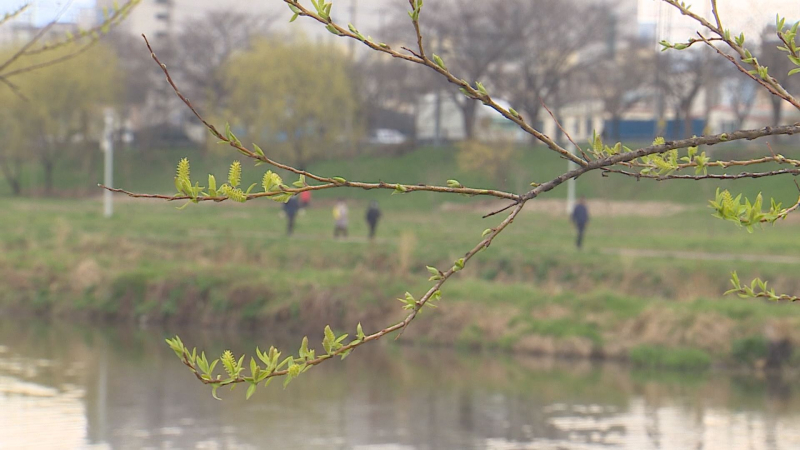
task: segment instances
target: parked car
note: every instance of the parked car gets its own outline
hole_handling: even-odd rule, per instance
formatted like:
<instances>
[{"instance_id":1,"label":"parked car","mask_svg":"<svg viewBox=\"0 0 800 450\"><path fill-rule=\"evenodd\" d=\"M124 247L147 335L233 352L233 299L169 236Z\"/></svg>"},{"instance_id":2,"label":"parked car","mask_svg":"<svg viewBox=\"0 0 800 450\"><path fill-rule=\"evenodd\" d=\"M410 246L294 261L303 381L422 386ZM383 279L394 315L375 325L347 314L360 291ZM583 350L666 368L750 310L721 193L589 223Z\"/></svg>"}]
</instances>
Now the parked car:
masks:
<instances>
[{"instance_id":1,"label":"parked car","mask_svg":"<svg viewBox=\"0 0 800 450\"><path fill-rule=\"evenodd\" d=\"M405 135L399 131L392 129L381 128L373 130L368 140L369 144L388 145L395 145L404 143L407 139Z\"/></svg>"}]
</instances>

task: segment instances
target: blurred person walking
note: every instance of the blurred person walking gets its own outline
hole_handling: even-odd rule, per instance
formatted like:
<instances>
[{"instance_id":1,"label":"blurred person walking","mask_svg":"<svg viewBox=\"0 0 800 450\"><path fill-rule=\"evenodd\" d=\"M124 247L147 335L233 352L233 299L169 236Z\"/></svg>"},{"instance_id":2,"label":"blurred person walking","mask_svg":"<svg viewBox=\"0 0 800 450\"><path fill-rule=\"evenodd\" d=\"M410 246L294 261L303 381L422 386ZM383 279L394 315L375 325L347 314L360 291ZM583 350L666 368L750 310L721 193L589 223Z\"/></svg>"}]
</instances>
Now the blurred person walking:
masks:
<instances>
[{"instance_id":1,"label":"blurred person walking","mask_svg":"<svg viewBox=\"0 0 800 450\"><path fill-rule=\"evenodd\" d=\"M311 191L304 191L299 194L300 200L300 207L302 208L306 208L310 205L311 201Z\"/></svg>"},{"instance_id":2,"label":"blurred person walking","mask_svg":"<svg viewBox=\"0 0 800 450\"><path fill-rule=\"evenodd\" d=\"M366 213L365 218L368 224L369 228L369 238L374 239L378 222L381 214L377 201L371 200L369 206Z\"/></svg>"},{"instance_id":3,"label":"blurred person walking","mask_svg":"<svg viewBox=\"0 0 800 450\"><path fill-rule=\"evenodd\" d=\"M348 207L343 199L338 199L336 204L333 209L333 216L335 223L334 234L334 238L338 238L340 235L346 238L348 233L347 229L348 225Z\"/></svg>"},{"instance_id":4,"label":"blurred person walking","mask_svg":"<svg viewBox=\"0 0 800 450\"><path fill-rule=\"evenodd\" d=\"M283 210L287 217L287 236L291 236L293 232L295 221L296 216L300 207L300 202L297 196L292 196L287 202L283 204Z\"/></svg>"},{"instance_id":5,"label":"blurred person walking","mask_svg":"<svg viewBox=\"0 0 800 450\"><path fill-rule=\"evenodd\" d=\"M574 208L571 215L571 220L577 229L578 234L577 235L576 245L579 250L582 248L582 245L585 228L589 221L589 213L586 204L585 197L581 196Z\"/></svg>"}]
</instances>

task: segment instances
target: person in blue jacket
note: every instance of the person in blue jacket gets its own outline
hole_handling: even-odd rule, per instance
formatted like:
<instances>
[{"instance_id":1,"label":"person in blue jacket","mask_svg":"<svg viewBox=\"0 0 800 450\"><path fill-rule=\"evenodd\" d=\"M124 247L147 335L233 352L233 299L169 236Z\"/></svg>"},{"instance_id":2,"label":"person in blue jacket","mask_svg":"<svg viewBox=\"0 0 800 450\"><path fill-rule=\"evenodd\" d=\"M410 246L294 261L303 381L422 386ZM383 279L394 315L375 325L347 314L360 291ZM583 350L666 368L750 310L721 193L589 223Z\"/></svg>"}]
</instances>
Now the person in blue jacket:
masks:
<instances>
[{"instance_id":1,"label":"person in blue jacket","mask_svg":"<svg viewBox=\"0 0 800 450\"><path fill-rule=\"evenodd\" d=\"M582 248L583 239L585 228L589 221L589 215L585 200L585 197L581 196L574 208L571 215L571 220L577 229L578 233L576 243L578 249Z\"/></svg>"},{"instance_id":2,"label":"person in blue jacket","mask_svg":"<svg viewBox=\"0 0 800 450\"><path fill-rule=\"evenodd\" d=\"M295 221L296 216L300 207L299 197L295 195L290 198L287 202L283 204L283 210L287 217L287 236L291 236L293 232Z\"/></svg>"}]
</instances>

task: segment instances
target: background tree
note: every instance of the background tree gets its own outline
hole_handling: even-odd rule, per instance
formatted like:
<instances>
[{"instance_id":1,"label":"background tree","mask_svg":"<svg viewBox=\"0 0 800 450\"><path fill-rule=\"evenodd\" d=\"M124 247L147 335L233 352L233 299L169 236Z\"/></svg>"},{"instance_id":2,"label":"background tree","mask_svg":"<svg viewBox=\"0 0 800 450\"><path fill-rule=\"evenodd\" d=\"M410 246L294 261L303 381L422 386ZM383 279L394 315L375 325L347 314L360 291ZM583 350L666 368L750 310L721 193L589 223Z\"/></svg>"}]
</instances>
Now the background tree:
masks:
<instances>
[{"instance_id":1,"label":"background tree","mask_svg":"<svg viewBox=\"0 0 800 450\"><path fill-rule=\"evenodd\" d=\"M616 141L620 139L620 125L621 117L634 106L646 98L652 96L654 62L657 56L651 44L637 40L629 40L625 46L607 57L603 58L592 66L593 70L589 71L590 81L594 88L593 95L602 100L606 117L610 119L610 128L607 124L605 131L610 138Z\"/></svg>"},{"instance_id":2,"label":"background tree","mask_svg":"<svg viewBox=\"0 0 800 450\"><path fill-rule=\"evenodd\" d=\"M758 59L761 64L769 68L769 74L779 82L792 94L797 94L800 90L800 81L797 81L798 76L790 77L787 73L795 67L787 56L787 52L778 49L782 44L777 34L775 25L769 25L762 31ZM782 117L784 100L778 96L770 95L769 97L772 108L772 123L777 124L781 123ZM777 136L773 138L776 142L781 138Z\"/></svg>"},{"instance_id":3,"label":"background tree","mask_svg":"<svg viewBox=\"0 0 800 450\"><path fill-rule=\"evenodd\" d=\"M584 72L595 72L595 63L609 52L605 39L600 39L598 44L590 44L598 35L602 36L606 29L604 20L585 21L579 26L564 26L578 17L608 17L602 10L571 0L544 0L535 2L527 1L508 2L514 18L509 24L500 28L508 37L504 44L510 45L505 60L494 68L493 78L504 96L514 100L533 122L538 120L543 102L556 113L566 101L565 92L569 86L576 84L574 78Z\"/></svg>"},{"instance_id":4,"label":"background tree","mask_svg":"<svg viewBox=\"0 0 800 450\"><path fill-rule=\"evenodd\" d=\"M69 154L79 159L94 158L93 152L98 153L95 140L99 133L98 127L103 123L102 116L104 107L113 107L117 100L118 85L123 76L117 70L115 54L106 46L97 43L91 50L61 63L57 66L44 67L15 80L15 84L25 96L17 95L9 90L0 91L0 110L6 119L2 125L9 138L0 150L0 161L13 192L20 194L20 159L36 160L41 167L44 179L44 190L47 195L53 193L53 181L57 163ZM61 52L68 55L69 49L57 49L45 55L31 56L26 62L46 61Z\"/></svg>"},{"instance_id":5,"label":"background tree","mask_svg":"<svg viewBox=\"0 0 800 450\"><path fill-rule=\"evenodd\" d=\"M355 90L349 75L347 57L335 47L302 42L288 43L284 40L261 40L253 45L252 49L234 56L225 68L226 84L230 92L230 115L232 124L245 130L249 139L269 143L269 154L305 169L310 162L331 156L342 145L349 141L348 131L356 111Z\"/></svg>"},{"instance_id":6,"label":"background tree","mask_svg":"<svg viewBox=\"0 0 800 450\"><path fill-rule=\"evenodd\" d=\"M175 67L175 75L186 88L187 94L191 96L199 106L210 109L225 107L224 102L228 93L223 69L235 55L249 49L254 38L268 36L273 21L271 17L230 11L223 9L209 12L204 16L192 20L183 25L174 43ZM140 47L140 38L135 43Z\"/></svg>"},{"instance_id":7,"label":"background tree","mask_svg":"<svg viewBox=\"0 0 800 450\"><path fill-rule=\"evenodd\" d=\"M427 43L429 51L439 54L446 62L448 66L469 82L489 82L489 74L513 52L513 43L520 38L511 31L521 29L524 24L523 20L517 13L519 1L489 0L483 1L464 7L457 0L445 0L432 3L430 13L422 23L423 31L429 39ZM461 111L465 136L468 140L474 136L475 116L479 103L451 89L446 90ZM440 88L445 88L440 79Z\"/></svg>"},{"instance_id":8,"label":"background tree","mask_svg":"<svg viewBox=\"0 0 800 450\"><path fill-rule=\"evenodd\" d=\"M661 87L672 104L675 114L675 123L682 123L680 135L690 137L695 134L692 129L692 109L699 95L706 86L705 95L712 95L713 84L708 84L708 80L717 80L723 77L724 71L723 60L715 56L712 50L705 48L697 48L693 47L679 52L664 52L659 55L659 67L662 73L658 78Z\"/></svg>"},{"instance_id":9,"label":"background tree","mask_svg":"<svg viewBox=\"0 0 800 450\"><path fill-rule=\"evenodd\" d=\"M734 126L735 129L740 129L744 124L751 112L759 93L758 86L749 78L734 68L728 68L724 79L725 91L728 95L727 102L733 113L736 119Z\"/></svg>"}]
</instances>

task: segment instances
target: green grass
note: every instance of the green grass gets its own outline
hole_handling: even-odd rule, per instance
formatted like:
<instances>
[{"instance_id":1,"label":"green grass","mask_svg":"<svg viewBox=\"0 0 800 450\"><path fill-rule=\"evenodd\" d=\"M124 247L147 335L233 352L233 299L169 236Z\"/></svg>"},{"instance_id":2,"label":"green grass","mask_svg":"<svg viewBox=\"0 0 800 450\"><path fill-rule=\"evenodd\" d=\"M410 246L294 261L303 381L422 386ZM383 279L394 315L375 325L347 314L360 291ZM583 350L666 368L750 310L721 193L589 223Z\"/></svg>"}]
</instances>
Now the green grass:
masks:
<instances>
[{"instance_id":1,"label":"green grass","mask_svg":"<svg viewBox=\"0 0 800 450\"><path fill-rule=\"evenodd\" d=\"M564 172L568 164L541 146L522 146L505 179L499 183L490 181L479 173L464 172L457 167L455 148L422 147L398 157L382 154L379 149L373 149L366 154L352 158L319 162L311 165L310 171L325 176L341 176L349 180L395 183L422 183L444 185L447 179L458 179L462 184L472 187L497 188L518 192L527 191L530 182L544 182ZM671 181L667 182L639 181L620 175L603 176L597 171L581 176L577 184L578 194L593 198L641 201L657 200L705 206L717 187L754 197L759 191L788 205L797 200L797 189L788 177L777 177L731 181L708 180L693 182ZM220 182L225 179L230 161L244 158L223 146L208 151L193 149L134 150L119 149L115 154L115 185L132 191L168 193L174 191L173 178L176 164L183 156L191 160L193 178L205 186L208 173L214 173ZM92 165L65 160L59 163L54 184L66 194L96 192L96 182L102 181L102 160L98 152ZM417 193L407 196L380 197L394 208L431 209L443 201L466 202L470 200L459 196L444 196L428 193ZM708 149L715 159L745 159L770 153L764 144L733 143ZM25 167L23 184L27 190L38 192L43 182L41 171L35 164ZM318 198L334 198L340 196L357 199L372 199L375 193L355 190L346 191L331 190L315 193ZM266 166L255 167L245 160L242 184L259 183ZM800 145L785 144L772 146L776 152L790 158L800 158ZM545 194L543 198L565 198L567 189L559 188ZM0 195L9 193L8 188L0 176ZM285 172L279 171L288 181L296 178ZM779 166L765 165L762 170L771 170Z\"/></svg>"},{"instance_id":2,"label":"green grass","mask_svg":"<svg viewBox=\"0 0 800 450\"><path fill-rule=\"evenodd\" d=\"M118 197L113 218L103 219L100 199L0 199L4 217L0 240L0 308L26 309L54 315L73 313L125 318L144 317L212 322L329 321L343 331L362 318L379 327L401 316L397 299L407 290L418 296L428 288L426 264L446 269L479 241L482 231L499 223L501 217L480 219L490 206L469 210L441 210L441 202L477 202L481 199L421 193L390 195L390 191L334 190L315 193L312 208L298 218L294 237L286 239L280 205L264 200L243 204L199 204L177 211L178 204ZM619 330L654 311L679 318L680 326L691 328L695 317L708 316L733 321L731 341L761 335L766 324L784 320L800 326L800 308L721 296L733 269L745 280L758 276L771 281L779 291L800 292L796 263L770 262L769 255L794 257L800 253L800 222L791 219L752 233L712 218L705 204L718 183L665 183L585 176L578 181L578 189L595 197L631 200L666 200L685 205L685 211L669 216L609 216L594 208L584 251L574 250L574 231L565 216L524 211L504 233L445 286L441 307L429 315L432 324L442 324L448 335L435 338L467 346L483 344L510 348L530 334L564 339L582 337L599 346L620 343ZM459 172L452 149L424 148L400 157L364 156L345 161L320 162L312 170L351 179L440 183L455 177L465 185L490 186L480 175ZM148 155L121 152L117 185L137 191L171 192L174 163L187 152L167 151ZM524 189L530 180L541 181L563 169L565 163L539 148L525 150L506 184L512 189ZM338 195L349 199L351 240L333 241L331 204ZM785 178L735 185L753 193L758 186L787 202L797 195L795 185ZM384 212L376 242L368 242L363 217L367 200L378 199ZM222 178L232 157L217 156L203 158L191 156L194 177L212 171ZM619 252L626 251L687 252L728 255L712 260L657 253L654 258ZM486 341L489 314L502 310L500 331ZM467 312L464 321L455 325L446 321L450 307ZM256 180L265 168L246 168L244 184ZM80 177L73 173L58 182L78 190ZM724 354L742 351L725 347ZM780 150L789 158L792 149Z\"/></svg>"}]
</instances>

